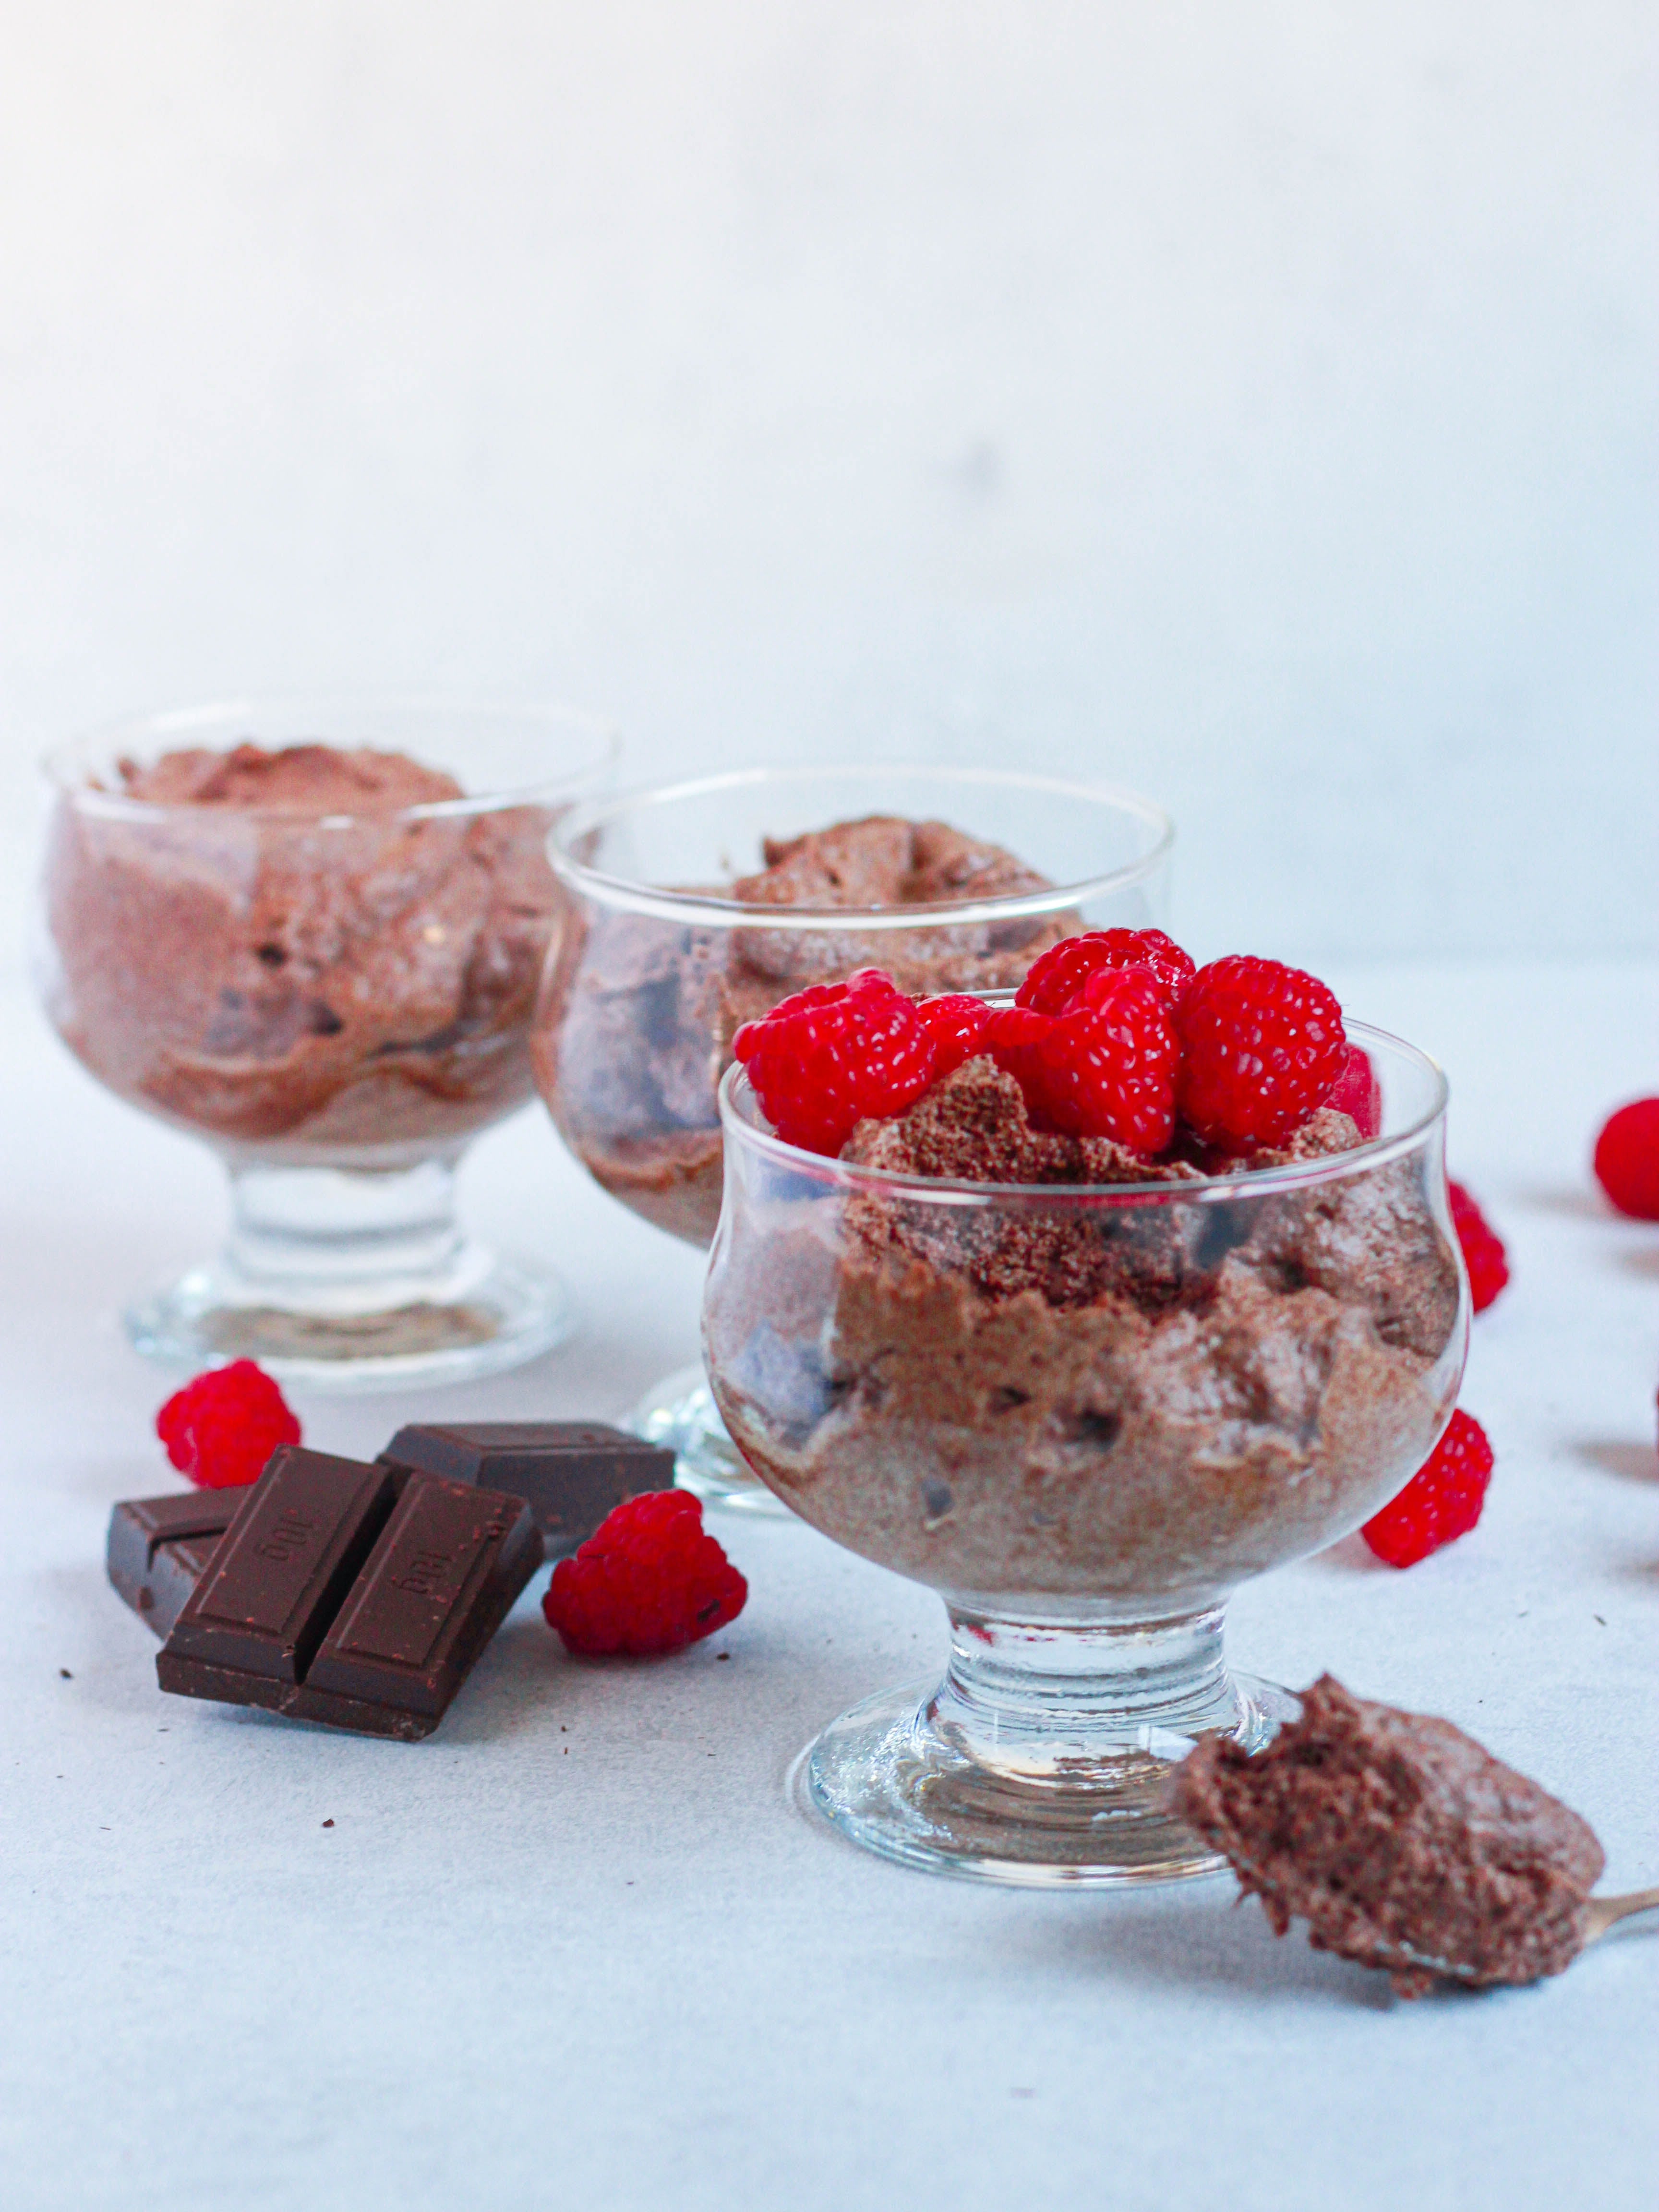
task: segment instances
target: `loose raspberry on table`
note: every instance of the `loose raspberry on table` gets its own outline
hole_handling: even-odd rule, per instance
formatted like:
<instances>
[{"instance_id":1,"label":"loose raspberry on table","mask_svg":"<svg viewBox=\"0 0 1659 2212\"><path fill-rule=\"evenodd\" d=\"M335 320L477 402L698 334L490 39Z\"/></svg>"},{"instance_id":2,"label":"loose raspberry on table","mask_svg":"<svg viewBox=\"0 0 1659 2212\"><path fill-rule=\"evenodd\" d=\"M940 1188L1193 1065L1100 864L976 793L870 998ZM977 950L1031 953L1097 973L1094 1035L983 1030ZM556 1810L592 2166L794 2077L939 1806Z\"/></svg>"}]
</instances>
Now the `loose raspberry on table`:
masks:
<instances>
[{"instance_id":1,"label":"loose raspberry on table","mask_svg":"<svg viewBox=\"0 0 1659 2212\"><path fill-rule=\"evenodd\" d=\"M675 1490L640 1495L618 1505L574 1556L559 1561L543 1602L544 1616L571 1651L585 1656L659 1656L678 1650L725 1626L738 1615L747 1599L747 1581L730 1563L720 1544L703 1530L702 1502L689 1492Z\"/></svg>"},{"instance_id":2,"label":"loose raspberry on table","mask_svg":"<svg viewBox=\"0 0 1659 2212\"><path fill-rule=\"evenodd\" d=\"M256 1482L277 1447L301 1442L301 1428L276 1381L252 1360L242 1358L201 1374L168 1399L156 1415L155 1427L173 1465L200 1487L233 1487Z\"/></svg>"},{"instance_id":3,"label":"loose raspberry on table","mask_svg":"<svg viewBox=\"0 0 1659 2212\"><path fill-rule=\"evenodd\" d=\"M1382 1102L1380 1085L1368 1054L1360 1047L1350 1043L1343 1069L1324 1103L1327 1107L1346 1113L1353 1120L1363 1139L1372 1139L1382 1133Z\"/></svg>"},{"instance_id":4,"label":"loose raspberry on table","mask_svg":"<svg viewBox=\"0 0 1659 2212\"><path fill-rule=\"evenodd\" d=\"M1466 1188L1454 1182L1448 1184L1452 1217L1471 1285L1473 1310L1478 1313L1491 1306L1510 1278L1504 1246L1486 1218L1479 1205Z\"/></svg>"},{"instance_id":5,"label":"loose raspberry on table","mask_svg":"<svg viewBox=\"0 0 1659 2212\"><path fill-rule=\"evenodd\" d=\"M1236 1153L1281 1144L1324 1103L1344 1069L1347 1048L1338 1000L1318 979L1273 960L1230 955L1200 969L1178 1003L1174 1021L1182 1057L1176 1092L1180 1113L1201 1139Z\"/></svg>"},{"instance_id":6,"label":"loose raspberry on table","mask_svg":"<svg viewBox=\"0 0 1659 2212\"><path fill-rule=\"evenodd\" d=\"M951 994L920 1000L917 1011L934 1044L933 1082L940 1079L982 1049L982 1037L992 1011L983 1001L967 994Z\"/></svg>"},{"instance_id":7,"label":"loose raspberry on table","mask_svg":"<svg viewBox=\"0 0 1659 2212\"><path fill-rule=\"evenodd\" d=\"M763 1019L741 1025L733 1041L734 1055L744 1063L763 1109L781 1138L805 1149L831 1156L838 1153L860 1119L898 1115L919 1098L934 1079L937 1053L933 1034L912 1001L879 969L858 970L845 984L814 986L782 1001Z\"/></svg>"},{"instance_id":8,"label":"loose raspberry on table","mask_svg":"<svg viewBox=\"0 0 1659 2212\"><path fill-rule=\"evenodd\" d=\"M1193 958L1160 930L1119 927L1087 933L1063 940L1043 953L1033 964L1017 994L1016 1005L1054 1016L1062 1012L1089 977L1101 969L1144 968L1153 975L1167 1007L1171 1008L1196 972Z\"/></svg>"},{"instance_id":9,"label":"loose raspberry on table","mask_svg":"<svg viewBox=\"0 0 1659 2212\"><path fill-rule=\"evenodd\" d=\"M1659 1221L1659 1097L1638 1100L1618 1109L1605 1123L1598 1137L1594 1153L1594 1171L1611 1204L1621 1213L1641 1219Z\"/></svg>"},{"instance_id":10,"label":"loose raspberry on table","mask_svg":"<svg viewBox=\"0 0 1659 2212\"><path fill-rule=\"evenodd\" d=\"M1103 1137L1144 1152L1160 1153L1174 1136L1177 1045L1160 985L1144 968L1098 970L1089 976L1066 1012L1054 1019L1033 1049L1036 1108L1042 1117L1060 1132L1076 1136Z\"/></svg>"},{"instance_id":11,"label":"loose raspberry on table","mask_svg":"<svg viewBox=\"0 0 1659 2212\"><path fill-rule=\"evenodd\" d=\"M1371 1551L1388 1564L1404 1569L1473 1529L1480 1519L1494 1463L1492 1449L1480 1423L1459 1408L1430 1458L1395 1499L1364 1525L1362 1533Z\"/></svg>"}]
</instances>

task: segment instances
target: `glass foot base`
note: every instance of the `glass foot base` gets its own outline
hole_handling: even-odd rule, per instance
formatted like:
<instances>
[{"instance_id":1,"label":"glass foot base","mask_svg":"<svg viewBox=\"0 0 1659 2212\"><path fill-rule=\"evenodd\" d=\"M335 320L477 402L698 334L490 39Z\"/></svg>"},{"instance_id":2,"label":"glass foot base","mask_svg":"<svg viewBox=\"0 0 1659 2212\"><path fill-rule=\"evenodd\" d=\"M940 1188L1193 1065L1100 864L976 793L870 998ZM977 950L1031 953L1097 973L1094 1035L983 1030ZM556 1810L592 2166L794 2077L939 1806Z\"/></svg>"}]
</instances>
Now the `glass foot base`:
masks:
<instances>
[{"instance_id":1,"label":"glass foot base","mask_svg":"<svg viewBox=\"0 0 1659 2212\"><path fill-rule=\"evenodd\" d=\"M228 1260L197 1266L125 1312L128 1336L142 1354L163 1364L195 1370L240 1357L252 1358L282 1381L306 1391L345 1394L459 1382L514 1367L539 1355L570 1334L574 1308L557 1276L521 1260L508 1261L470 1240L460 1243L439 1273L421 1273L402 1279L319 1283L249 1277Z\"/></svg>"},{"instance_id":2,"label":"glass foot base","mask_svg":"<svg viewBox=\"0 0 1659 2212\"><path fill-rule=\"evenodd\" d=\"M941 1696L931 1682L882 1692L842 1715L799 1757L791 1772L792 1794L861 1847L913 1868L1009 1885L1043 1887L1115 1885L1188 1878L1218 1872L1227 1863L1171 1814L1166 1802L1170 1780L1192 1739L1148 1725L1115 1753L1054 1763L1021 1773L1012 1762L994 1765L968 1755L940 1720ZM1257 1749L1300 1710L1291 1693L1250 1677L1233 1676L1237 1716L1228 1731Z\"/></svg>"},{"instance_id":3,"label":"glass foot base","mask_svg":"<svg viewBox=\"0 0 1659 2212\"><path fill-rule=\"evenodd\" d=\"M645 1440L673 1449L677 1456L675 1486L687 1489L708 1504L754 1514L788 1517L788 1509L752 1474L732 1443L700 1364L674 1371L648 1392L627 1416L623 1425Z\"/></svg>"}]
</instances>

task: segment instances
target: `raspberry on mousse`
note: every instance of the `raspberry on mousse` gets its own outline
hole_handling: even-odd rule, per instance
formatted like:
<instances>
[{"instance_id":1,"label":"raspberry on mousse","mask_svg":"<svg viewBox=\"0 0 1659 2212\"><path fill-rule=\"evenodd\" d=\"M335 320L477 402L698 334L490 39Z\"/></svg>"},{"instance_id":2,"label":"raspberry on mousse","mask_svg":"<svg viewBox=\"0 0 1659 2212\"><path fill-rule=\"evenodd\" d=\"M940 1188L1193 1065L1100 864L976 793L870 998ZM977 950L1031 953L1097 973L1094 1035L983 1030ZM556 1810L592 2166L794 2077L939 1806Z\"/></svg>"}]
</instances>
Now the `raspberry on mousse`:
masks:
<instances>
[{"instance_id":1,"label":"raspberry on mousse","mask_svg":"<svg viewBox=\"0 0 1659 2212\"><path fill-rule=\"evenodd\" d=\"M1151 975L1168 1010L1171 1010L1197 971L1192 957L1160 930L1118 928L1088 933L1066 939L1042 955L1033 964L1017 994L1016 1004L1050 1016L1063 1013L1088 980L1103 969L1143 969Z\"/></svg>"},{"instance_id":2,"label":"raspberry on mousse","mask_svg":"<svg viewBox=\"0 0 1659 2212\"><path fill-rule=\"evenodd\" d=\"M733 1054L745 1065L757 1096L781 1137L807 1150L834 1155L860 1119L900 1112L921 1097L936 1076L934 1034L921 1018L915 1001L899 993L889 976L876 969L857 970L844 984L812 986L786 999L762 1020L743 1024L733 1038Z\"/></svg>"},{"instance_id":3,"label":"raspberry on mousse","mask_svg":"<svg viewBox=\"0 0 1659 2212\"><path fill-rule=\"evenodd\" d=\"M1364 1139L1380 1127L1380 1093L1367 1055L1346 1040L1338 1000L1318 979L1277 962L1235 955L1198 970L1189 956L1161 931L1119 928L1084 933L1048 948L1034 963L1012 1006L994 1010L966 993L911 1000L881 969L861 969L842 984L811 986L738 1030L732 1047L774 1127L786 1140L830 1157L840 1153L860 1122L899 1115L969 1060L984 1054L1018 1084L1034 1130L1111 1143L1154 1161L1168 1154L1183 1131L1189 1144L1230 1158L1270 1152L1297 1139L1328 1103Z\"/></svg>"},{"instance_id":4,"label":"raspberry on mousse","mask_svg":"<svg viewBox=\"0 0 1659 2212\"><path fill-rule=\"evenodd\" d=\"M1201 969L1182 995L1175 1016L1182 1055L1177 1096L1182 1116L1201 1139L1235 1153L1281 1145L1323 1104L1341 1076L1349 1054L1339 1003L1328 987L1310 975L1272 960L1231 955Z\"/></svg>"}]
</instances>

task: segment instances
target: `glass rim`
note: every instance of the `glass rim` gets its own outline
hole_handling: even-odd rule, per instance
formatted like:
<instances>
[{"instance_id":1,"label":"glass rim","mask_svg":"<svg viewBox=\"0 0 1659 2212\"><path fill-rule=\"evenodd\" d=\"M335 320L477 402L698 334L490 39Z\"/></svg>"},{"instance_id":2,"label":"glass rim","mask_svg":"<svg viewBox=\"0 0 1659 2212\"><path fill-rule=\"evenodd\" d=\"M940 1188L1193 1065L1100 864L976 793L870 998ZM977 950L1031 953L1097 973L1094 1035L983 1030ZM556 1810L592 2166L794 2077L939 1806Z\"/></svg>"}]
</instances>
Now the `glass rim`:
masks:
<instances>
[{"instance_id":1,"label":"glass rim","mask_svg":"<svg viewBox=\"0 0 1659 2212\"><path fill-rule=\"evenodd\" d=\"M1385 1165L1414 1150L1445 1115L1450 1091L1443 1071L1431 1055L1385 1030L1345 1018L1344 1030L1350 1042L1390 1050L1431 1076L1435 1091L1431 1105L1404 1130L1308 1161L1182 1180L1098 1184L1000 1184L921 1176L842 1161L792 1145L758 1123L758 1103L742 1063L734 1060L720 1080L718 1094L723 1131L795 1172L816 1174L847 1188L897 1194L957 1207L1018 1204L1041 1206L1084 1200L1213 1204L1304 1190Z\"/></svg>"},{"instance_id":2,"label":"glass rim","mask_svg":"<svg viewBox=\"0 0 1659 2212\"><path fill-rule=\"evenodd\" d=\"M1012 770L914 763L904 764L755 767L674 783L647 786L579 805L549 833L549 863L568 887L612 908L690 925L750 927L796 933L834 930L881 933L946 924L961 925L1047 915L1144 882L1166 863L1176 836L1172 818L1157 803L1121 789ZM570 849L577 841L633 811L765 785L814 779L867 785L921 776L938 778L943 785L1021 789L1111 807L1139 821L1153 836L1149 850L1129 863L1088 878L1019 895L900 906L765 906L698 890L651 885L590 866Z\"/></svg>"},{"instance_id":3,"label":"glass rim","mask_svg":"<svg viewBox=\"0 0 1659 2212\"><path fill-rule=\"evenodd\" d=\"M86 813L149 824L179 817L200 824L204 817L332 829L471 817L520 805L574 801L620 758L623 740L617 726L604 717L556 702L434 693L341 691L252 694L109 719L59 740L41 756L39 770L60 796ZM110 749L123 737L175 737L180 743L225 741L223 725L271 718L347 715L355 714L465 718L501 725L519 721L585 733L592 742L592 753L580 765L549 776L444 799L378 811L234 805L209 809L190 802L150 800L84 781L94 749ZM283 743L330 743L321 732L314 738L291 738ZM234 742L264 742L252 733Z\"/></svg>"}]
</instances>

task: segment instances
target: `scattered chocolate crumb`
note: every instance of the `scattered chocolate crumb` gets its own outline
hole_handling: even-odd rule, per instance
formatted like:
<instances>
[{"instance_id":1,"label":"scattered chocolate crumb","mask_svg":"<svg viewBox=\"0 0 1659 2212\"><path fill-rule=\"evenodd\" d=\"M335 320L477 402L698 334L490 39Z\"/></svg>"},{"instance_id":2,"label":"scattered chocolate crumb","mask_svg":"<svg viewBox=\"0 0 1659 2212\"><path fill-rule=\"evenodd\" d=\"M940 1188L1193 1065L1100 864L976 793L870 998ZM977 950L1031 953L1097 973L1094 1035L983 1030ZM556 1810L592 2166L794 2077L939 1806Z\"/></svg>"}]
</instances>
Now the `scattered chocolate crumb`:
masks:
<instances>
[{"instance_id":1,"label":"scattered chocolate crumb","mask_svg":"<svg viewBox=\"0 0 1659 2212\"><path fill-rule=\"evenodd\" d=\"M336 1825L334 1820L331 1818L324 1820L321 1825L325 1828L333 1828Z\"/></svg>"},{"instance_id":2,"label":"scattered chocolate crumb","mask_svg":"<svg viewBox=\"0 0 1659 2212\"><path fill-rule=\"evenodd\" d=\"M729 1652L722 1651L716 1655L717 1661L723 1662L729 1660L732 1656Z\"/></svg>"},{"instance_id":3,"label":"scattered chocolate crumb","mask_svg":"<svg viewBox=\"0 0 1659 2212\"><path fill-rule=\"evenodd\" d=\"M60 1667L59 1671L60 1677L64 1680L73 1680L70 1670L66 1668Z\"/></svg>"}]
</instances>

